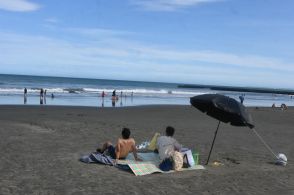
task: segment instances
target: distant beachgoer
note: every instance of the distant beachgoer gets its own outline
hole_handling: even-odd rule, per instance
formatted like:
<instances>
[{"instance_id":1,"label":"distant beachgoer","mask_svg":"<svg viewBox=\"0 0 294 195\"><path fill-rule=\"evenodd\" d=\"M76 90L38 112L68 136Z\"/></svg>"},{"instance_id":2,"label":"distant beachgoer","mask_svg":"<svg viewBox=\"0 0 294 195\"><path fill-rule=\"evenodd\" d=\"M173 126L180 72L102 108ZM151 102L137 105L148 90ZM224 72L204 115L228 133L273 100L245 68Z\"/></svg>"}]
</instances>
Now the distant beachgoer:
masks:
<instances>
[{"instance_id":1,"label":"distant beachgoer","mask_svg":"<svg viewBox=\"0 0 294 195\"><path fill-rule=\"evenodd\" d=\"M44 91L42 87L40 90L40 96L43 97L44 95Z\"/></svg>"},{"instance_id":2,"label":"distant beachgoer","mask_svg":"<svg viewBox=\"0 0 294 195\"><path fill-rule=\"evenodd\" d=\"M288 108L286 104L282 103L284 104L281 104L281 108L282 110L286 110Z\"/></svg>"},{"instance_id":3,"label":"distant beachgoer","mask_svg":"<svg viewBox=\"0 0 294 195\"><path fill-rule=\"evenodd\" d=\"M46 104L46 98L47 90L45 88L44 93L44 104Z\"/></svg>"},{"instance_id":4,"label":"distant beachgoer","mask_svg":"<svg viewBox=\"0 0 294 195\"><path fill-rule=\"evenodd\" d=\"M272 105L272 108L275 108L276 106L274 102Z\"/></svg>"},{"instance_id":5,"label":"distant beachgoer","mask_svg":"<svg viewBox=\"0 0 294 195\"><path fill-rule=\"evenodd\" d=\"M116 163L119 159L125 159L130 152L132 152L136 161L141 161L141 160L137 155L137 151L134 138L130 138L131 131L127 128L123 128L121 134L122 134L122 138L118 138L116 146L115 146L109 141L105 142L100 150L100 148L97 149L97 152L102 153L107 150L107 151L112 158L115 159Z\"/></svg>"},{"instance_id":6,"label":"distant beachgoer","mask_svg":"<svg viewBox=\"0 0 294 195\"><path fill-rule=\"evenodd\" d=\"M159 168L164 171L168 171L172 169L173 169L173 164L172 155L173 155L175 151L180 151L182 147L173 137L175 130L173 127L169 126L167 127L166 128L166 134L167 135L158 137L156 145L157 150L158 150L160 161Z\"/></svg>"},{"instance_id":7,"label":"distant beachgoer","mask_svg":"<svg viewBox=\"0 0 294 195\"><path fill-rule=\"evenodd\" d=\"M119 97L116 95L116 91L115 89L112 93L112 99L111 97L112 101L118 101Z\"/></svg>"},{"instance_id":8,"label":"distant beachgoer","mask_svg":"<svg viewBox=\"0 0 294 195\"><path fill-rule=\"evenodd\" d=\"M112 97L116 97L116 90L113 90L112 95Z\"/></svg>"},{"instance_id":9,"label":"distant beachgoer","mask_svg":"<svg viewBox=\"0 0 294 195\"><path fill-rule=\"evenodd\" d=\"M103 90L101 96L103 99L105 96L105 92Z\"/></svg>"},{"instance_id":10,"label":"distant beachgoer","mask_svg":"<svg viewBox=\"0 0 294 195\"><path fill-rule=\"evenodd\" d=\"M40 91L40 104L43 104L44 92L43 88L41 88Z\"/></svg>"},{"instance_id":11,"label":"distant beachgoer","mask_svg":"<svg viewBox=\"0 0 294 195\"><path fill-rule=\"evenodd\" d=\"M121 90L120 94L121 98L123 96L123 92Z\"/></svg>"},{"instance_id":12,"label":"distant beachgoer","mask_svg":"<svg viewBox=\"0 0 294 195\"><path fill-rule=\"evenodd\" d=\"M51 93L51 98L53 99L55 97L53 93Z\"/></svg>"},{"instance_id":13,"label":"distant beachgoer","mask_svg":"<svg viewBox=\"0 0 294 195\"><path fill-rule=\"evenodd\" d=\"M24 88L24 104L28 103L27 102L27 88Z\"/></svg>"},{"instance_id":14,"label":"distant beachgoer","mask_svg":"<svg viewBox=\"0 0 294 195\"><path fill-rule=\"evenodd\" d=\"M112 107L115 107L115 98L112 98Z\"/></svg>"},{"instance_id":15,"label":"distant beachgoer","mask_svg":"<svg viewBox=\"0 0 294 195\"><path fill-rule=\"evenodd\" d=\"M131 101L133 104L133 95L134 95L132 90L131 95Z\"/></svg>"},{"instance_id":16,"label":"distant beachgoer","mask_svg":"<svg viewBox=\"0 0 294 195\"><path fill-rule=\"evenodd\" d=\"M239 96L239 98L242 105L244 101L244 96L243 95Z\"/></svg>"}]
</instances>

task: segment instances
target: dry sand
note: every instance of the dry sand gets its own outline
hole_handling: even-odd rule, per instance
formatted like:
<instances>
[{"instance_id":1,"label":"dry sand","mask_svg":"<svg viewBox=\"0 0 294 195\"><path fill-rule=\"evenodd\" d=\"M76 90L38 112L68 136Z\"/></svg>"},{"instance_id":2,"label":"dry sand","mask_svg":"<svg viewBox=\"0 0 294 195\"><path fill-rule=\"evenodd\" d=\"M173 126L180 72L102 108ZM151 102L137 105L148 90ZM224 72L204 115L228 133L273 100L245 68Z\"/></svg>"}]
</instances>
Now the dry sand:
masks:
<instances>
[{"instance_id":1,"label":"dry sand","mask_svg":"<svg viewBox=\"0 0 294 195\"><path fill-rule=\"evenodd\" d=\"M294 108L283 111L269 108L249 109L258 131L276 152L284 152L288 158L288 165L284 167L273 165L274 159L249 128L231 126L222 122L211 158L211 162L218 160L225 165L221 166L206 166L206 170L191 171L168 174L156 174L138 177L130 173L108 166L93 164L85 164L78 161L80 156L92 152L101 143L106 140L115 141L120 134L122 127L129 127L137 143L150 139L155 132L164 132L166 125L173 125L176 129L175 137L181 143L188 147L199 151L201 164L205 163L217 123L217 121L189 106L147 106L123 108L56 107L50 106L0 106L0 120L1 124L0 131L0 194L40 194L44 195L63 194L216 194L294 194L294 166L291 160L294 156Z\"/></svg>"}]
</instances>

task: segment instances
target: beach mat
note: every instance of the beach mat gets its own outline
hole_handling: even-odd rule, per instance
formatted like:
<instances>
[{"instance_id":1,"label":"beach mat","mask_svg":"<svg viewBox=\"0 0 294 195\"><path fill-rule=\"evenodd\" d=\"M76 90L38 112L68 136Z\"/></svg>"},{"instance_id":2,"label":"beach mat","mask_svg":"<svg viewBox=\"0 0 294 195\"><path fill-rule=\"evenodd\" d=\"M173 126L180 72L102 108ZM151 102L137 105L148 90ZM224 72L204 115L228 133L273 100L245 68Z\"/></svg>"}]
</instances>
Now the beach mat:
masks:
<instances>
[{"instance_id":1,"label":"beach mat","mask_svg":"<svg viewBox=\"0 0 294 195\"><path fill-rule=\"evenodd\" d=\"M138 157L142 159L143 160L142 162L138 161L135 161L132 154L129 154L126 159L127 160L119 160L118 162L118 166L124 167L125 170L127 166L136 176L141 176L150 174L155 173L171 173L176 171L173 171L173 170L166 172L163 171L158 168L160 162L158 154L153 152L151 153L138 153ZM194 165L194 166L187 168L183 168L179 171L176 172L178 172L183 171L200 170L205 169L204 166L200 165Z\"/></svg>"}]
</instances>

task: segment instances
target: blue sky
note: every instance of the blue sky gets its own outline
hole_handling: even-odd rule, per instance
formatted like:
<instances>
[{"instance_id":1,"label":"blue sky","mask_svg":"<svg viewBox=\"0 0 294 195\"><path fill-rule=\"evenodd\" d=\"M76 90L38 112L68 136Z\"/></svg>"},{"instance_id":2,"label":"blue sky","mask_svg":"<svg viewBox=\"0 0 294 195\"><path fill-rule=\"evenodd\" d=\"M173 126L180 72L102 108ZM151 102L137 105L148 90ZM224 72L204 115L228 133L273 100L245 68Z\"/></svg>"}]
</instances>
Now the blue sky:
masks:
<instances>
[{"instance_id":1,"label":"blue sky","mask_svg":"<svg viewBox=\"0 0 294 195\"><path fill-rule=\"evenodd\" d=\"M294 1L290 0L142 0L85 0L81 1L63 0L0 0L0 74L20 74L77 77L111 79L151 81L240 86L287 88L293 88L294 62L294 14L293 10Z\"/></svg>"}]
</instances>

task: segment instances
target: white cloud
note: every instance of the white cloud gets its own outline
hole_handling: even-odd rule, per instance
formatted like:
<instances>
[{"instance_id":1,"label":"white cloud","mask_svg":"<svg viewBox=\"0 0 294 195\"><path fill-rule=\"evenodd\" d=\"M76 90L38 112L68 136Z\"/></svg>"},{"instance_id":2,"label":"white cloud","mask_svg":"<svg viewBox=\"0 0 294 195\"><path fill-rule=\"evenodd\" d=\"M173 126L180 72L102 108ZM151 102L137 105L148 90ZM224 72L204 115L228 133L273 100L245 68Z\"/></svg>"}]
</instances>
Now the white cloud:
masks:
<instances>
[{"instance_id":1,"label":"white cloud","mask_svg":"<svg viewBox=\"0 0 294 195\"><path fill-rule=\"evenodd\" d=\"M41 6L35 3L30 2L27 0L0 0L0 9L6 10L9 11L24 12L35 11L39 9L40 7Z\"/></svg>"},{"instance_id":2,"label":"white cloud","mask_svg":"<svg viewBox=\"0 0 294 195\"><path fill-rule=\"evenodd\" d=\"M218 2L222 0L133 0L130 2L135 5L144 9L152 11L175 11L175 10L183 8L192 6L196 6L200 4L207 3Z\"/></svg>"}]
</instances>

